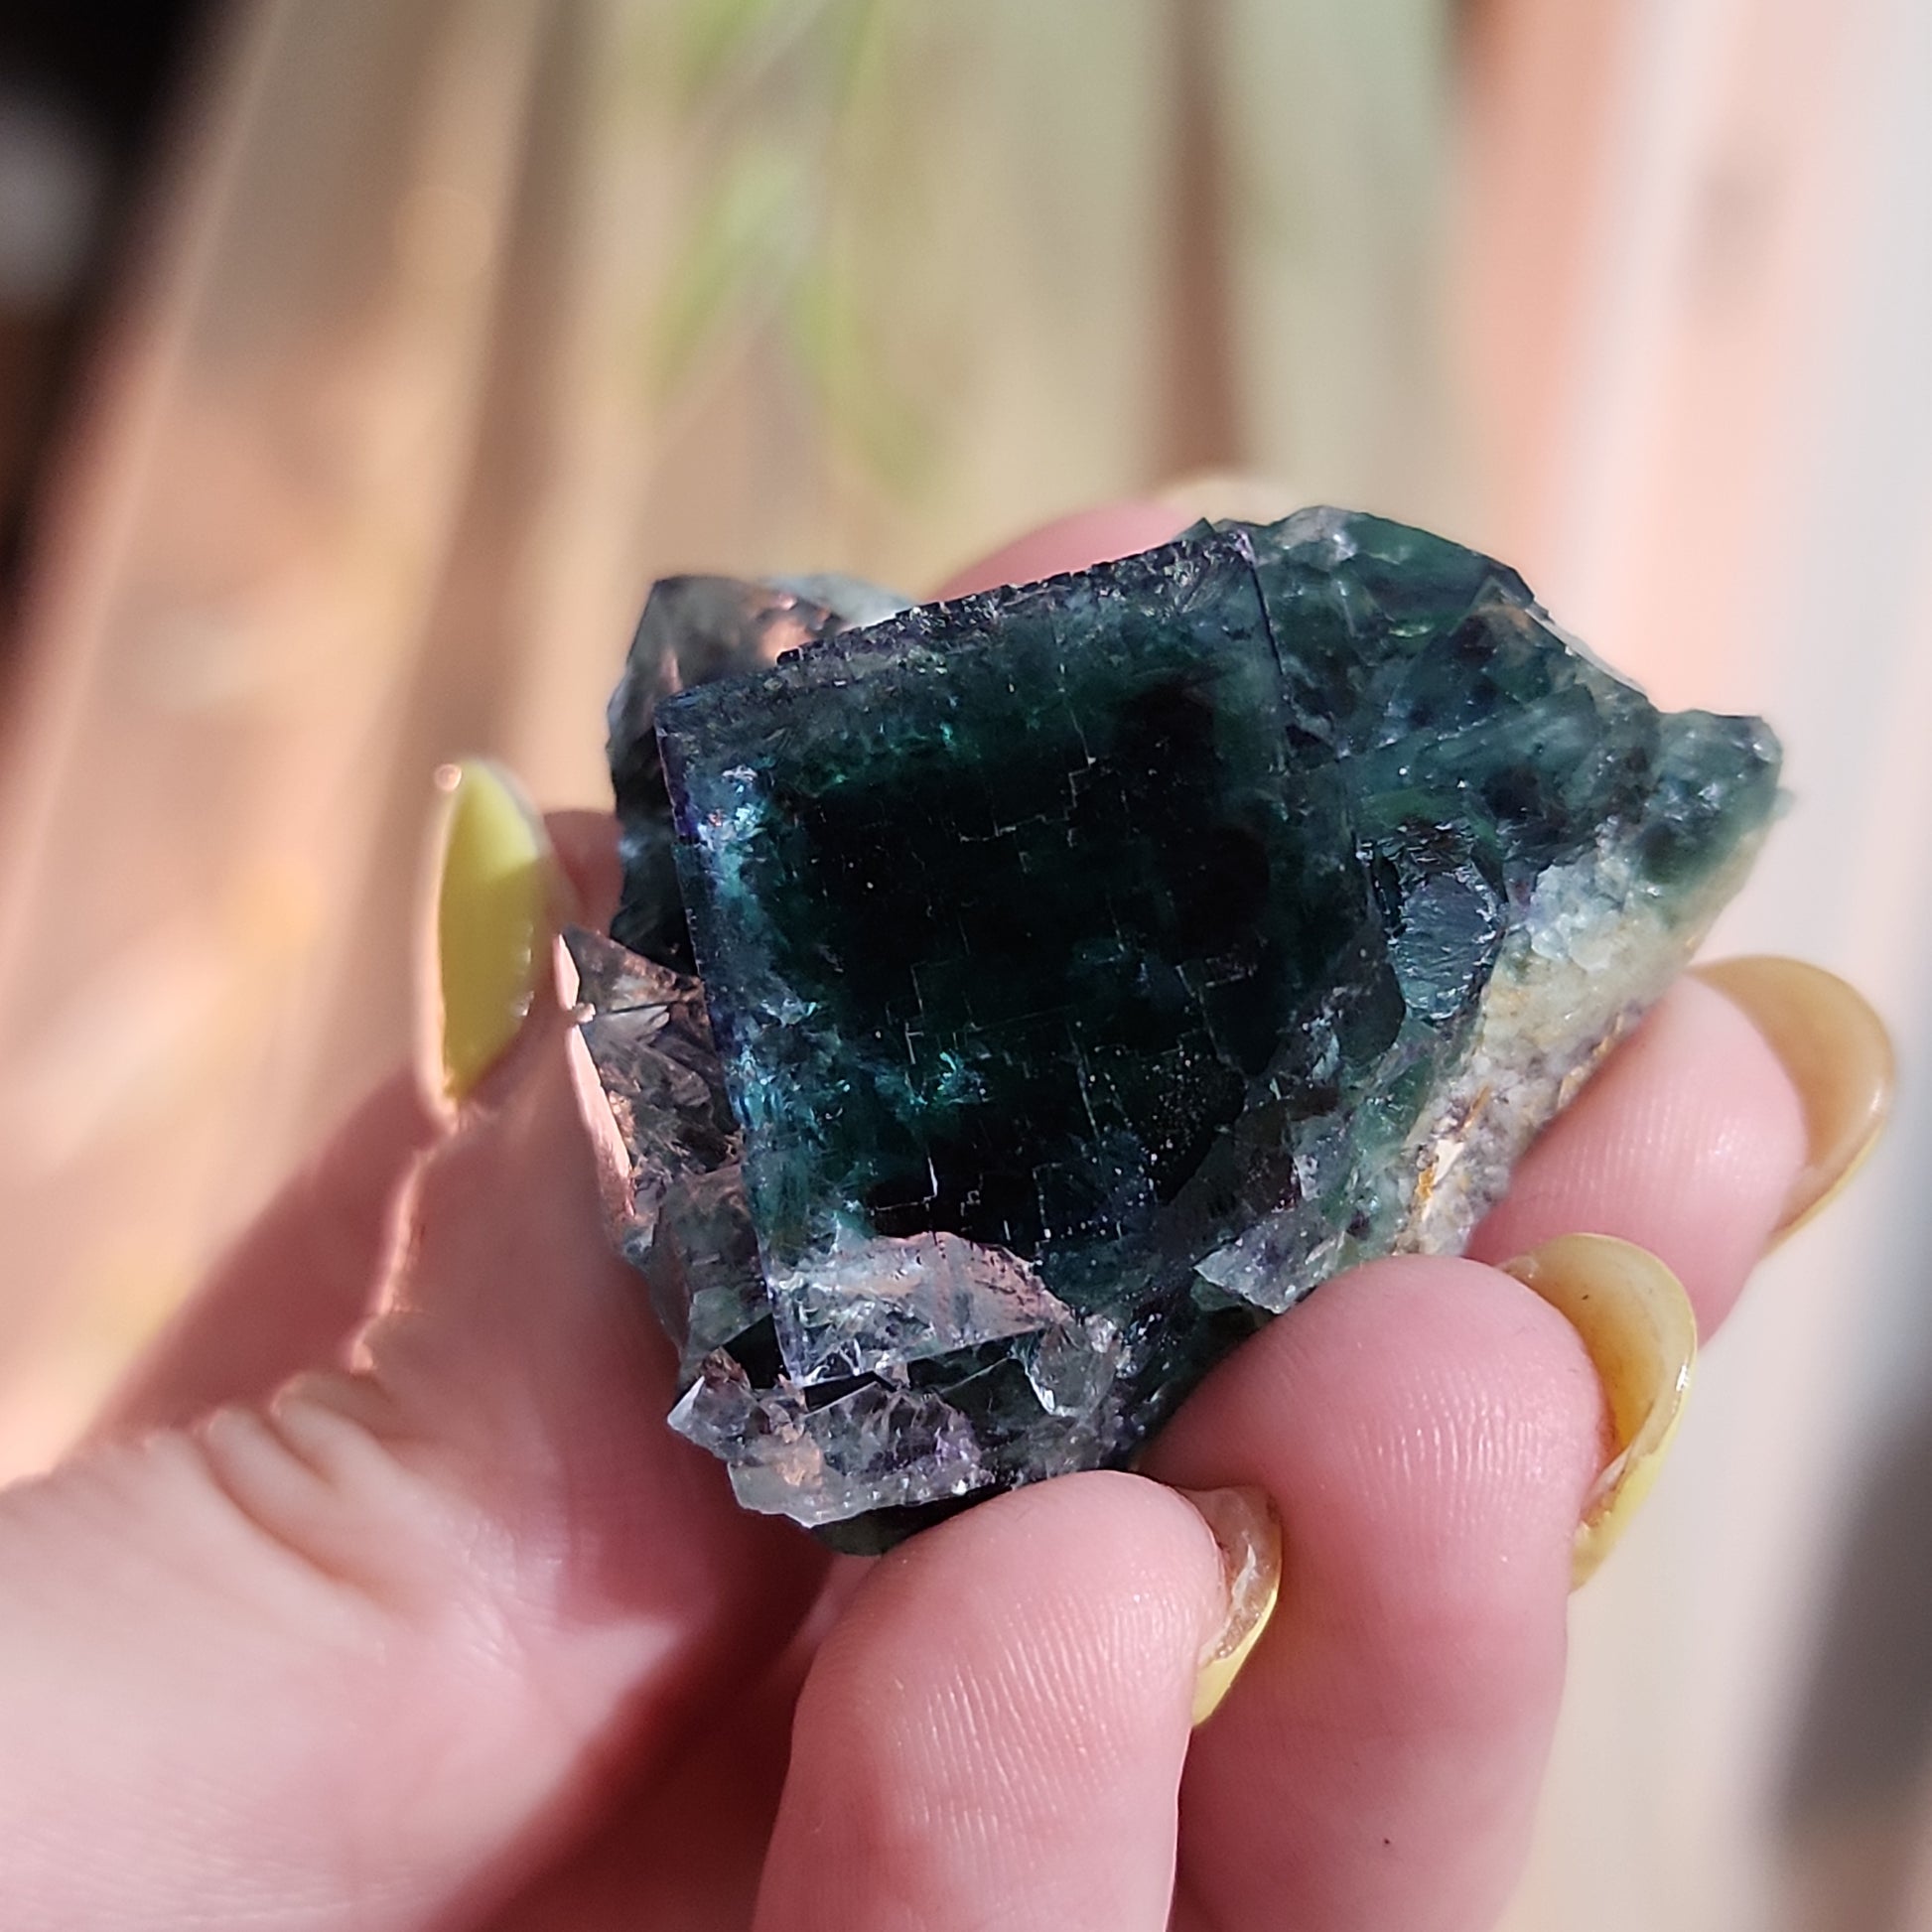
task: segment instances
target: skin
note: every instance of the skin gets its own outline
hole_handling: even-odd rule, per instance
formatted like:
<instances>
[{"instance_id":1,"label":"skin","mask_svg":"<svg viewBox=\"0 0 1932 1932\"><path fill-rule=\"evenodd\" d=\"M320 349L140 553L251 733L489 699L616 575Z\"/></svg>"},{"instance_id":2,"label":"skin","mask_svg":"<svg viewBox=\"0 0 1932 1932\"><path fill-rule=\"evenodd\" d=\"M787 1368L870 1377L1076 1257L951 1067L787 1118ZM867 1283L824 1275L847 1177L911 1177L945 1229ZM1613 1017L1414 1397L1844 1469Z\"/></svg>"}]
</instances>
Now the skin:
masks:
<instances>
[{"instance_id":1,"label":"skin","mask_svg":"<svg viewBox=\"0 0 1932 1932\"><path fill-rule=\"evenodd\" d=\"M1732 1306L1806 1157L1799 1101L1755 1029L1714 990L1683 983L1536 1148L1465 1260L1408 1258L1368 1266L1255 1338L1205 1384L1155 1448L1147 1476L1084 1474L991 1501L872 1565L830 1561L790 1526L738 1512L717 1464L663 1430L673 1363L604 1238L553 1014L538 1015L449 1133L400 1074L377 1091L249 1231L69 1461L0 1499L0 1914L12 1929L248 1926L250 1932L601 1932L602 1927L912 1928L1193 1928L1480 1932L1518 1873L1563 1679L1570 1537L1606 1442L1599 1386L1573 1330L1495 1263L1566 1231L1609 1232L1652 1248L1682 1277L1709 1332ZM1260 1484L1282 1515L1288 1559L1281 1608L1217 1717L1189 1736L1194 1661L1221 1613L1217 1556L1198 1516L1163 1485ZM1173 513L1139 503L1034 532L948 589L1073 568L1171 535ZM563 814L551 828L588 912L613 902L616 865L607 821Z\"/></svg>"}]
</instances>

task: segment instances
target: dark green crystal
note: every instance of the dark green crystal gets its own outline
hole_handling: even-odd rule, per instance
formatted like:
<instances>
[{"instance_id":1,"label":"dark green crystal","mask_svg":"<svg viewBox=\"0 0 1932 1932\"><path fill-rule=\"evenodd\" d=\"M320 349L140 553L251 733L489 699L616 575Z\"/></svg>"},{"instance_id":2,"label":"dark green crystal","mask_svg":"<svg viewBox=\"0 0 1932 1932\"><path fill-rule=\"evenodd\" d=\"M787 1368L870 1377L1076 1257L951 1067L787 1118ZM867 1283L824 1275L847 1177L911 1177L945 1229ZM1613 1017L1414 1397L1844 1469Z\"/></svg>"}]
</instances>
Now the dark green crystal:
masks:
<instances>
[{"instance_id":1,"label":"dark green crystal","mask_svg":"<svg viewBox=\"0 0 1932 1932\"><path fill-rule=\"evenodd\" d=\"M1396 1249L1458 1246L1530 1137L1678 967L1741 875L1775 798L1776 743L1759 721L1659 712L1554 628L1516 573L1458 545L1375 518L1317 509L1271 527L1204 526L1141 557L843 628L833 602L785 612L801 648L765 669L773 591L728 586L716 682L661 668L684 625L642 645L613 706L613 763L627 810L625 938L656 958L662 999L691 1006L695 965L740 1142L669 1176L627 1130L627 1248L651 1276L692 1379L674 1421L729 1461L743 1498L868 1544L983 1490L1127 1457L1216 1359L1342 1265ZM593 992L586 1040L606 1091L637 1081ZM587 934L576 943L593 980L610 965Z\"/></svg>"}]
</instances>

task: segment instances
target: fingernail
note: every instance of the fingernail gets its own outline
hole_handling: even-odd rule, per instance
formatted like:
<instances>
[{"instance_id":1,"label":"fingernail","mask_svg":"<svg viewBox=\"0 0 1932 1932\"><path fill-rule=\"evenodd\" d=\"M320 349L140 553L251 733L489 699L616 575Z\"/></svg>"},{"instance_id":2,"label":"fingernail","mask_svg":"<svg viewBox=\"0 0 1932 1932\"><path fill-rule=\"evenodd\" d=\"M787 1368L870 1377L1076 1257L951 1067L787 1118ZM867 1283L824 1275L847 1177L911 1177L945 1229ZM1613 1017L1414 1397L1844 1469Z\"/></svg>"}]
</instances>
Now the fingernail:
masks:
<instances>
[{"instance_id":1,"label":"fingernail","mask_svg":"<svg viewBox=\"0 0 1932 1932\"><path fill-rule=\"evenodd\" d=\"M1188 520L1234 520L1256 523L1275 523L1308 503L1309 497L1276 479L1236 472L1209 471L1192 474L1171 482L1154 492L1154 498Z\"/></svg>"},{"instance_id":2,"label":"fingernail","mask_svg":"<svg viewBox=\"0 0 1932 1932\"><path fill-rule=\"evenodd\" d=\"M1780 1241L1816 1216L1843 1190L1879 1138L1888 1117L1895 1080L1895 1056L1884 1022L1858 991L1834 974L1799 960L1775 956L1751 956L1697 966L1693 972L1740 1008L1770 1046L1799 1094L1807 1132L1808 1162L1792 1187L1773 1238Z\"/></svg>"},{"instance_id":3,"label":"fingernail","mask_svg":"<svg viewBox=\"0 0 1932 1932\"><path fill-rule=\"evenodd\" d=\"M434 834L433 916L427 949L421 1054L423 1084L433 1096L453 1105L465 1101L505 1053L529 1013L539 985L549 976L559 875L543 822L505 769L486 759L469 759L439 768L435 779L441 793Z\"/></svg>"},{"instance_id":4,"label":"fingernail","mask_svg":"<svg viewBox=\"0 0 1932 1932\"><path fill-rule=\"evenodd\" d=\"M1508 1272L1562 1313L1579 1333L1602 1384L1611 1423L1612 1453L1584 1507L1573 1548L1572 1587L1587 1582L1612 1550L1653 1485L1674 1437L1691 1381L1697 1349L1696 1318L1688 1297L1676 1275L1648 1250L1605 1235L1580 1234L1557 1238L1505 1265Z\"/></svg>"},{"instance_id":5,"label":"fingernail","mask_svg":"<svg viewBox=\"0 0 1932 1932\"><path fill-rule=\"evenodd\" d=\"M1279 1597L1282 1568L1281 1528L1269 1497L1258 1488L1244 1486L1205 1490L1176 1490L1202 1517L1221 1552L1226 1589L1226 1615L1219 1630L1200 1653L1192 1710L1192 1725L1202 1725L1222 1703L1270 1621Z\"/></svg>"}]
</instances>

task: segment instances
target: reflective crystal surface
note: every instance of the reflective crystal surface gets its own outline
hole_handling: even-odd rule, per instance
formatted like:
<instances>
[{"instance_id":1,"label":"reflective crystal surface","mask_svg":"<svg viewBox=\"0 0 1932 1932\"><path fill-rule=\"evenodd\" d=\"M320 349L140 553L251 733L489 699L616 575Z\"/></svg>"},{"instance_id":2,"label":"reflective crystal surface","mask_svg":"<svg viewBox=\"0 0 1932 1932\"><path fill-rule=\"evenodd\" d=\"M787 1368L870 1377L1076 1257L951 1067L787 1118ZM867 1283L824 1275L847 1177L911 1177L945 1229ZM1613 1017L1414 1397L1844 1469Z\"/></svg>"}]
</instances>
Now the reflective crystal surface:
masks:
<instances>
[{"instance_id":1,"label":"reflective crystal surface","mask_svg":"<svg viewBox=\"0 0 1932 1932\"><path fill-rule=\"evenodd\" d=\"M696 684L737 677L772 664L781 653L818 641L849 624L875 621L906 608L906 600L871 585L832 575L751 582L722 577L689 575L660 580L653 587L608 710L608 752L619 821L624 888L612 935L626 947L687 973L692 967L688 930L677 888L669 802L653 725L658 706L679 691Z\"/></svg>"},{"instance_id":2,"label":"reflective crystal surface","mask_svg":"<svg viewBox=\"0 0 1932 1932\"><path fill-rule=\"evenodd\" d=\"M1661 713L1558 631L1513 571L1453 543L1367 516L1311 509L1271 527L1201 525L1173 544L1074 576L914 609L855 585L673 580L655 590L611 714L627 882L615 941L575 933L587 1083L608 1147L614 1225L680 1348L686 1385L672 1424L727 1460L741 1500L872 1548L979 1493L1077 1467L1124 1461L1216 1360L1338 1269L1380 1253L1458 1247L1533 1135L1678 969L1746 867L1776 798L1777 744L1759 720Z\"/></svg>"}]
</instances>

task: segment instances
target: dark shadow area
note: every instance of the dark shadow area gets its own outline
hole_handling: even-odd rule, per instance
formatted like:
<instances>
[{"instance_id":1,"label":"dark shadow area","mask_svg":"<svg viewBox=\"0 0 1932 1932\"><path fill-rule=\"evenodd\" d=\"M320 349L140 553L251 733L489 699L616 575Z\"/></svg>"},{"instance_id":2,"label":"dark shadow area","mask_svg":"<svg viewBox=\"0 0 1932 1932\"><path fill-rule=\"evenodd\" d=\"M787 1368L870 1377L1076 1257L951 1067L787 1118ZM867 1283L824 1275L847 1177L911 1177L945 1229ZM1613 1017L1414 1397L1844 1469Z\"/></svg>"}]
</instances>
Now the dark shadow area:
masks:
<instances>
[{"instance_id":1,"label":"dark shadow area","mask_svg":"<svg viewBox=\"0 0 1932 1932\"><path fill-rule=\"evenodd\" d=\"M218 0L8 0L0 9L0 654L5 651L19 591L35 495L57 436L69 414L94 330L125 251L146 175L179 84L217 8Z\"/></svg>"},{"instance_id":2,"label":"dark shadow area","mask_svg":"<svg viewBox=\"0 0 1932 1932\"><path fill-rule=\"evenodd\" d=\"M1799 1919L1808 1932L1886 1932L1895 1926L1916 1852L1918 1797L1932 1768L1932 1404L1873 1457L1844 1541L1832 1593L1825 1608L1778 1802L1779 1832L1797 1867L1796 1896L1815 1900Z\"/></svg>"}]
</instances>

